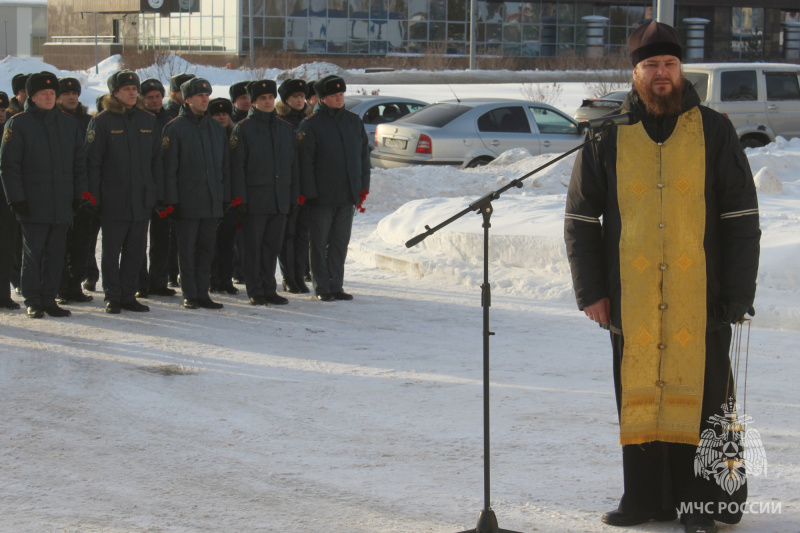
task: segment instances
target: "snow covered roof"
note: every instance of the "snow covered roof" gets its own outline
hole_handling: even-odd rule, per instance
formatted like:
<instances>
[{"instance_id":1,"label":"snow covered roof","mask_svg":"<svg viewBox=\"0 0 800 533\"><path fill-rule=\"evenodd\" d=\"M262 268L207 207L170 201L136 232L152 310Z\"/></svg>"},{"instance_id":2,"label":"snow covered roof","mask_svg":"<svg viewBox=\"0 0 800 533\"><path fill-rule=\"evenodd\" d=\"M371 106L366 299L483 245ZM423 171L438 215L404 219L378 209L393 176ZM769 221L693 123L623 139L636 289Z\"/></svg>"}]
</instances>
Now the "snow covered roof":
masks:
<instances>
[{"instance_id":1,"label":"snow covered roof","mask_svg":"<svg viewBox=\"0 0 800 533\"><path fill-rule=\"evenodd\" d=\"M0 6L5 7L47 7L47 0L0 0Z\"/></svg>"}]
</instances>

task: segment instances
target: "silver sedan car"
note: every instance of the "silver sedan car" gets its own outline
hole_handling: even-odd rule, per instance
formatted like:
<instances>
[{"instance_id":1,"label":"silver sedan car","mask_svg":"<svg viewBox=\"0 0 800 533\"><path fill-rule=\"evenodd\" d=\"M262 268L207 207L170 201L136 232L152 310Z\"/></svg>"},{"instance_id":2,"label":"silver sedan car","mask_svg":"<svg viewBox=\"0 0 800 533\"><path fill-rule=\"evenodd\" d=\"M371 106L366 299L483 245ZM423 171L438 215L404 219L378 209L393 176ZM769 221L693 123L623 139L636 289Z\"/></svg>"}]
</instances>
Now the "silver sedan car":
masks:
<instances>
[{"instance_id":1,"label":"silver sedan car","mask_svg":"<svg viewBox=\"0 0 800 533\"><path fill-rule=\"evenodd\" d=\"M374 146L374 133L379 124L389 123L407 115L427 105L427 102L403 97L363 95L345 95L345 108L359 115L362 119L369 137L370 146Z\"/></svg>"},{"instance_id":2,"label":"silver sedan car","mask_svg":"<svg viewBox=\"0 0 800 533\"><path fill-rule=\"evenodd\" d=\"M582 137L574 120L552 106L527 100L481 99L463 99L437 102L392 123L378 125L375 136L375 148L371 153L371 165L380 168L393 168L411 165L450 165L462 167L472 167L487 164L505 151L516 148L525 148L533 155L564 152L580 144Z\"/></svg>"}]
</instances>

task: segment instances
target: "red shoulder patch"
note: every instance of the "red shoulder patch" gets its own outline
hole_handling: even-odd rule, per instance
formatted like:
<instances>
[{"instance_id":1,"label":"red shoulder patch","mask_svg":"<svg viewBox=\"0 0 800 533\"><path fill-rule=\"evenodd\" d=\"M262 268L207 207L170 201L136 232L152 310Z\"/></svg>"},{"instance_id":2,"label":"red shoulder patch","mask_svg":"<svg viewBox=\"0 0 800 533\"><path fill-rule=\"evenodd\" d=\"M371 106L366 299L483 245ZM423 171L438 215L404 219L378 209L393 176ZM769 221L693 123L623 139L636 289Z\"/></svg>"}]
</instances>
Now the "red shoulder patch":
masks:
<instances>
[{"instance_id":1,"label":"red shoulder patch","mask_svg":"<svg viewBox=\"0 0 800 533\"><path fill-rule=\"evenodd\" d=\"M241 120L237 123L235 124L239 125L246 124L251 120L250 117L247 117Z\"/></svg>"},{"instance_id":2,"label":"red shoulder patch","mask_svg":"<svg viewBox=\"0 0 800 533\"><path fill-rule=\"evenodd\" d=\"M315 112L314 112L306 116L304 120L309 120L318 114Z\"/></svg>"},{"instance_id":3,"label":"red shoulder patch","mask_svg":"<svg viewBox=\"0 0 800 533\"><path fill-rule=\"evenodd\" d=\"M181 118L182 117L178 116L173 119L166 124L165 127L170 125L177 121L177 120Z\"/></svg>"}]
</instances>

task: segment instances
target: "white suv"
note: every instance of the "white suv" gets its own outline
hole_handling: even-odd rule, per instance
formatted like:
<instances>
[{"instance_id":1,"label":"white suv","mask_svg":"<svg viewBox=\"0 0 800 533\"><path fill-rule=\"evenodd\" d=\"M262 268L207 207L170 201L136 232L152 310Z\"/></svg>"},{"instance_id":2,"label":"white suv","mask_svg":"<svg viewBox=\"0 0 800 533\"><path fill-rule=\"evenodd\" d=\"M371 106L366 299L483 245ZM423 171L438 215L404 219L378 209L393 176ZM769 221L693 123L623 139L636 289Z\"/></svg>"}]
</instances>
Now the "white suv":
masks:
<instances>
[{"instance_id":1,"label":"white suv","mask_svg":"<svg viewBox=\"0 0 800 533\"><path fill-rule=\"evenodd\" d=\"M759 147L774 141L778 135L787 138L800 137L800 65L769 63L700 63L683 65L684 76L694 85L703 104L727 116L735 127L743 147Z\"/></svg>"}]
</instances>

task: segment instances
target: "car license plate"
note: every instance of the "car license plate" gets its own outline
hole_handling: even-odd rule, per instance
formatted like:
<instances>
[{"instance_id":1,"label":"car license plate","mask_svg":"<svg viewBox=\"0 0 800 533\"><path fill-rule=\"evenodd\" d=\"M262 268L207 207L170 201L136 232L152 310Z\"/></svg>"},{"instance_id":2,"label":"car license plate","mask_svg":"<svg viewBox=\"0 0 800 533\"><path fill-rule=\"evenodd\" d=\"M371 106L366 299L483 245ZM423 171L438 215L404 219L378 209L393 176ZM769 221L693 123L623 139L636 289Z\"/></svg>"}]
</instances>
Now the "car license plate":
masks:
<instances>
[{"instance_id":1,"label":"car license plate","mask_svg":"<svg viewBox=\"0 0 800 533\"><path fill-rule=\"evenodd\" d=\"M384 138L384 146L388 148L405 149L407 145L407 141L405 140L388 138Z\"/></svg>"}]
</instances>

